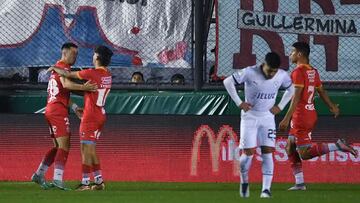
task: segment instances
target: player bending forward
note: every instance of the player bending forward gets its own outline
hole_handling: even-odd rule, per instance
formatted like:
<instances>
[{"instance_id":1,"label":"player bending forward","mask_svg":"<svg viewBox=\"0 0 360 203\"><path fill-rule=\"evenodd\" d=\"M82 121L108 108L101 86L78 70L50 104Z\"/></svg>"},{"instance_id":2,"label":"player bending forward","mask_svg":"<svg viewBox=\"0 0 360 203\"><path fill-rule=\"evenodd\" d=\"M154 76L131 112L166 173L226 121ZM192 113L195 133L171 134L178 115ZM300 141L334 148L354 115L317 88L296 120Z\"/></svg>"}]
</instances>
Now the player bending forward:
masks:
<instances>
[{"instance_id":1,"label":"player bending forward","mask_svg":"<svg viewBox=\"0 0 360 203\"><path fill-rule=\"evenodd\" d=\"M235 103L241 110L240 137L240 148L243 150L240 158L240 197L249 197L249 180L248 175L252 160L257 146L261 146L262 168L262 174L263 174L261 198L267 198L271 197L271 191L270 189L274 171L273 154L275 148L276 128L274 117L277 114L285 107L292 97L294 90L290 77L285 70L279 69L280 63L280 56L272 51L265 56L265 60L264 64L251 66L243 69L226 78L224 82L225 87L230 96ZM234 85L245 83L244 92L245 90L245 101L240 100ZM280 87L286 88L281 100L276 106L275 101Z\"/></svg>"}]
</instances>

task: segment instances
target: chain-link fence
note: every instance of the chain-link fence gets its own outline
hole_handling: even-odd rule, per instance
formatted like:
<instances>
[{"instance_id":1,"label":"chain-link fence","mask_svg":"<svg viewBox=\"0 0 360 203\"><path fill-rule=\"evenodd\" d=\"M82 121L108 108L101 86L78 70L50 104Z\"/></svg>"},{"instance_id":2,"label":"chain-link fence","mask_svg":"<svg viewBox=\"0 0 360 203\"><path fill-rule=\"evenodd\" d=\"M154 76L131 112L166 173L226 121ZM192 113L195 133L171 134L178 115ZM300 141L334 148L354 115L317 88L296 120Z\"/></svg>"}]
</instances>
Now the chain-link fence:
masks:
<instances>
[{"instance_id":1,"label":"chain-link fence","mask_svg":"<svg viewBox=\"0 0 360 203\"><path fill-rule=\"evenodd\" d=\"M305 41L309 43L311 49L310 60L310 64L319 70L322 80L331 86L336 88L340 85L346 84L348 88L359 87L360 79L360 60L359 56L360 50L360 2L355 0L353 1L334 0L324 1L305 1L297 0L275 1L249 0L218 0L218 13L217 17L219 34L217 35L219 46L218 53L217 76L227 76L233 73L237 69L263 62L265 54L270 51L276 51L281 57L282 62L281 68L292 70L296 66L290 62L288 58L293 43L297 41ZM208 75L211 70L208 67L207 71ZM214 45L211 45L208 50L212 49Z\"/></svg>"},{"instance_id":2,"label":"chain-link fence","mask_svg":"<svg viewBox=\"0 0 360 203\"><path fill-rule=\"evenodd\" d=\"M79 46L79 53L74 68L84 68L93 66L92 61L93 50L96 45L104 45L110 47L114 53L110 66L113 76L113 84L127 84L132 81L147 85L172 84L193 84L193 0L96 0L41 0L33 1L11 0L0 0L0 75L1 81L24 82L46 82L48 75L45 70L49 66L53 65L61 56L60 48L64 42L73 42Z\"/></svg>"}]
</instances>

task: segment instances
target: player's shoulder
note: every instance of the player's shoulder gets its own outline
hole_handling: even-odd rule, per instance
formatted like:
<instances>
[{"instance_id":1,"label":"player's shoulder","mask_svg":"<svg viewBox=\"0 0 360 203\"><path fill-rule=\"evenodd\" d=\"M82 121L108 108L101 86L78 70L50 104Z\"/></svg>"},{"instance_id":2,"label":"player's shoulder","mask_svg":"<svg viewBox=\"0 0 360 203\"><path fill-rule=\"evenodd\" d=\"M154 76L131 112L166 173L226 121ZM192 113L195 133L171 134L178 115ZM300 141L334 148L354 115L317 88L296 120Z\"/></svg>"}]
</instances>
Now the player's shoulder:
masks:
<instances>
[{"instance_id":1,"label":"player's shoulder","mask_svg":"<svg viewBox=\"0 0 360 203\"><path fill-rule=\"evenodd\" d=\"M249 66L242 69L244 73L249 74L254 74L259 73L260 67L260 65L252 65L254 66Z\"/></svg>"},{"instance_id":2,"label":"player's shoulder","mask_svg":"<svg viewBox=\"0 0 360 203\"><path fill-rule=\"evenodd\" d=\"M70 70L71 66L68 64L64 63L64 62L59 60L59 62L58 60L55 64L56 67L67 70Z\"/></svg>"},{"instance_id":3,"label":"player's shoulder","mask_svg":"<svg viewBox=\"0 0 360 203\"><path fill-rule=\"evenodd\" d=\"M286 70L279 68L278 71L279 74L284 75L288 75L288 72Z\"/></svg>"}]
</instances>

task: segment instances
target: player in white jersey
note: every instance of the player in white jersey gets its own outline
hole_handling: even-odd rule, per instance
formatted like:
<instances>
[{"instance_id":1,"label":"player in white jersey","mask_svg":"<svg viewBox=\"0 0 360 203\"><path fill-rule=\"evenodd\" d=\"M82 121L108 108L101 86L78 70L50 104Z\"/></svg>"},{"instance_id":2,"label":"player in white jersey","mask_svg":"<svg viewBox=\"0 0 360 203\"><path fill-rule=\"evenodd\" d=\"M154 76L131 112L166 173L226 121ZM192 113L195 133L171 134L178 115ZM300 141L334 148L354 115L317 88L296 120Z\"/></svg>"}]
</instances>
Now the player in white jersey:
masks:
<instances>
[{"instance_id":1,"label":"player in white jersey","mask_svg":"<svg viewBox=\"0 0 360 203\"><path fill-rule=\"evenodd\" d=\"M224 86L232 99L241 110L240 137L240 147L242 150L242 154L240 157L240 197L249 197L249 182L248 174L256 147L261 146L262 168L263 177L262 184L262 191L260 197L265 198L271 197L270 189L273 175L274 166L272 153L274 152L275 148L276 128L274 116L280 112L287 104L290 100L294 92L291 79L287 72L279 68L280 64L280 56L272 51L271 53L266 54L264 63L260 65L250 66L236 72L224 80ZM241 100L236 90L236 85L244 83L245 101ZM280 86L286 89L279 104L275 105L275 102Z\"/></svg>"}]
</instances>

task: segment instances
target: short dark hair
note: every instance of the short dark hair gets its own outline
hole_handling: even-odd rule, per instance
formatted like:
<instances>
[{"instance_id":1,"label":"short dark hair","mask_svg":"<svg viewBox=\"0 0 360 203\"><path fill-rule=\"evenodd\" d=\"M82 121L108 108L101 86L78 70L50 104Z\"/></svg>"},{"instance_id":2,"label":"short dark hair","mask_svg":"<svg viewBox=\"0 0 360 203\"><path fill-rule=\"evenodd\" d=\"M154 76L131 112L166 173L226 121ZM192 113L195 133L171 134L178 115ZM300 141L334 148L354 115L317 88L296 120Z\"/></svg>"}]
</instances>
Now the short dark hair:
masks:
<instances>
[{"instance_id":1,"label":"short dark hair","mask_svg":"<svg viewBox=\"0 0 360 203\"><path fill-rule=\"evenodd\" d=\"M265 57L265 61L270 68L274 69L278 69L280 67L280 63L281 63L280 57L277 53L273 52L268 52L270 53L267 53Z\"/></svg>"},{"instance_id":2,"label":"short dark hair","mask_svg":"<svg viewBox=\"0 0 360 203\"><path fill-rule=\"evenodd\" d=\"M178 74L174 74L171 78L171 83L174 84L185 84L185 78L182 74L176 73Z\"/></svg>"},{"instance_id":3,"label":"short dark hair","mask_svg":"<svg viewBox=\"0 0 360 203\"><path fill-rule=\"evenodd\" d=\"M112 55L113 55L113 53L108 47L101 45L99 46L97 46L94 50L94 52L98 54L98 56L97 60L99 60L100 65L103 66L108 66L110 64Z\"/></svg>"},{"instance_id":4,"label":"short dark hair","mask_svg":"<svg viewBox=\"0 0 360 203\"><path fill-rule=\"evenodd\" d=\"M137 71L133 73L132 76L133 77L135 75L140 75L143 80L144 80L144 77L142 73L138 71Z\"/></svg>"},{"instance_id":5,"label":"short dark hair","mask_svg":"<svg viewBox=\"0 0 360 203\"><path fill-rule=\"evenodd\" d=\"M66 49L74 48L78 48L78 47L75 43L69 42L67 42L62 45L61 50Z\"/></svg>"},{"instance_id":6,"label":"short dark hair","mask_svg":"<svg viewBox=\"0 0 360 203\"><path fill-rule=\"evenodd\" d=\"M307 57L309 57L310 53L310 47L308 43L304 42L297 42L292 45L295 49L303 54Z\"/></svg>"}]
</instances>

